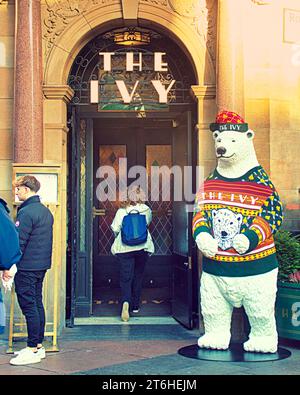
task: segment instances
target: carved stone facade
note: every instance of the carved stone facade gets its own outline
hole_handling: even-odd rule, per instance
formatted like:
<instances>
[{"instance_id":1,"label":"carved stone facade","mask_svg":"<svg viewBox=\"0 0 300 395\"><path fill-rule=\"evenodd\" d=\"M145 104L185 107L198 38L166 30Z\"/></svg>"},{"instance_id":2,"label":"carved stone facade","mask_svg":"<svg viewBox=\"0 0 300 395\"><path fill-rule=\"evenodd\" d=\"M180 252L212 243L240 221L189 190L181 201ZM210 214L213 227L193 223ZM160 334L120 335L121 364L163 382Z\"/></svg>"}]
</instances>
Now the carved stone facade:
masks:
<instances>
[{"instance_id":1,"label":"carved stone facade","mask_svg":"<svg viewBox=\"0 0 300 395\"><path fill-rule=\"evenodd\" d=\"M114 3L119 3L119 0L58 0L54 2L49 0L45 0L45 7L42 8L43 32L43 37L46 41L45 57L47 58L49 51L63 32L67 26L77 18L83 15L88 10Z\"/></svg>"},{"instance_id":2,"label":"carved stone facade","mask_svg":"<svg viewBox=\"0 0 300 395\"><path fill-rule=\"evenodd\" d=\"M148 3L152 5L156 5L166 7L168 6L168 1L166 0L139 0L144 2L147 3Z\"/></svg>"},{"instance_id":3,"label":"carved stone facade","mask_svg":"<svg viewBox=\"0 0 300 395\"><path fill-rule=\"evenodd\" d=\"M213 0L188 0L184 1L178 0L168 0L171 9L182 17L191 19L191 24L194 28L199 36L206 42L207 48L212 59L215 64L216 57L216 40L217 28L216 30L217 22L217 2Z\"/></svg>"},{"instance_id":4,"label":"carved stone facade","mask_svg":"<svg viewBox=\"0 0 300 395\"><path fill-rule=\"evenodd\" d=\"M216 58L216 36L217 2L214 0L187 0L183 2L182 0L140 0L140 3L144 3L167 10L170 14L175 13L182 17L187 25L192 26L201 41L206 43L208 51L214 63ZM43 30L43 37L46 42L44 55L46 60L53 45L59 41L59 38L70 23L73 23L75 19L84 16L85 12L94 8L104 7L111 4L119 4L121 0L58 0L54 2L49 0L45 0L44 6L42 8Z\"/></svg>"}]
</instances>

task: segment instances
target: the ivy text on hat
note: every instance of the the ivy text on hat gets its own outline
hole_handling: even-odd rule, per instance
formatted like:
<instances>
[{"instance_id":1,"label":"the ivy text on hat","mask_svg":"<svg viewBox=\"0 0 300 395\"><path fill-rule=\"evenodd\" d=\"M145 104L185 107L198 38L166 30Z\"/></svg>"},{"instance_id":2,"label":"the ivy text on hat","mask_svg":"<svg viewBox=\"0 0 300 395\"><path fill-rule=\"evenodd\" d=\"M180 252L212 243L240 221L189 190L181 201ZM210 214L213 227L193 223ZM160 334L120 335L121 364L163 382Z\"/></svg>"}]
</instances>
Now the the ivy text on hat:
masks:
<instances>
[{"instance_id":1,"label":"the ivy text on hat","mask_svg":"<svg viewBox=\"0 0 300 395\"><path fill-rule=\"evenodd\" d=\"M234 112L226 111L222 111L217 115L215 123L211 123L210 126L210 130L214 132L215 131L223 132L224 131L231 131L244 132L248 131L248 125L241 116Z\"/></svg>"}]
</instances>

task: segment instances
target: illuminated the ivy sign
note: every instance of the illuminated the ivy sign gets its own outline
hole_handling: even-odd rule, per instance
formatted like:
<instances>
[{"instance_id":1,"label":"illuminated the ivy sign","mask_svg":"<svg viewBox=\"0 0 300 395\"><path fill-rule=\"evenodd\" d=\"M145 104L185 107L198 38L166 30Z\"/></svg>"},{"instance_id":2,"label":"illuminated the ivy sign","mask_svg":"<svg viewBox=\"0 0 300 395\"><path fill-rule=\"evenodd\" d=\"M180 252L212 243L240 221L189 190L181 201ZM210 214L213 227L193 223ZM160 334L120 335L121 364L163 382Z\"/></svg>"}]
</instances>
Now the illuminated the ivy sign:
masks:
<instances>
[{"instance_id":1,"label":"illuminated the ivy sign","mask_svg":"<svg viewBox=\"0 0 300 395\"><path fill-rule=\"evenodd\" d=\"M90 80L90 102L99 104L99 110L125 110L152 109L167 103L172 89L176 81L169 78L168 69L168 65L163 59L165 53L161 52L148 53L138 52L114 53L116 52L100 52L99 54L102 58L101 67L99 73L98 80Z\"/></svg>"}]
</instances>

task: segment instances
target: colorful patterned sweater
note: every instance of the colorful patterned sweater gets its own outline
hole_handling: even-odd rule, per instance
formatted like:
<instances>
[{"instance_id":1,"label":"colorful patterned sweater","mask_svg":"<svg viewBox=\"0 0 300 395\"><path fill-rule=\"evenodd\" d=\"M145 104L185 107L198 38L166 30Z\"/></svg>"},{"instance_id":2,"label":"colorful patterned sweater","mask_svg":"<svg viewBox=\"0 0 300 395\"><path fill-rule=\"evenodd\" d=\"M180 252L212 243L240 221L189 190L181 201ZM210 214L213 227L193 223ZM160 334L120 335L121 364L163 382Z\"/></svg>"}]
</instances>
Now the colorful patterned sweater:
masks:
<instances>
[{"instance_id":1,"label":"colorful patterned sweater","mask_svg":"<svg viewBox=\"0 0 300 395\"><path fill-rule=\"evenodd\" d=\"M283 217L282 210L282 205L275 189L261 165L252 169L240 178L231 179L223 177L215 170L206 180L196 195L196 199L193 220L193 235L195 239L202 232L209 232L218 242L218 252L214 258L203 257L203 271L215 275L233 277L247 276L265 273L272 270L278 266L273 236L281 225ZM240 256L232 246L232 240L239 232L248 237L250 244L248 251Z\"/></svg>"}]
</instances>

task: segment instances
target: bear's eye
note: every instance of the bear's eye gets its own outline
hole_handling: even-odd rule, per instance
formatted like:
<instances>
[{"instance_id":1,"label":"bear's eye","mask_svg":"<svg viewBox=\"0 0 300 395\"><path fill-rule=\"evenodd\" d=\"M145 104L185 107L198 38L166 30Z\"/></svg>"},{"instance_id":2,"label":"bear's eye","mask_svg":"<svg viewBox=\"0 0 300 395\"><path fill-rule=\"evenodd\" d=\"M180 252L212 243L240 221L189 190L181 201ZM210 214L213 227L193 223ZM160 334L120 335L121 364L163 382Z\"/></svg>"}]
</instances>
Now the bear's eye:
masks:
<instances>
[{"instance_id":1,"label":"bear's eye","mask_svg":"<svg viewBox=\"0 0 300 395\"><path fill-rule=\"evenodd\" d=\"M230 222L230 225L233 225L233 222Z\"/></svg>"},{"instance_id":2,"label":"bear's eye","mask_svg":"<svg viewBox=\"0 0 300 395\"><path fill-rule=\"evenodd\" d=\"M237 141L233 139L232 142L236 142Z\"/></svg>"},{"instance_id":3,"label":"bear's eye","mask_svg":"<svg viewBox=\"0 0 300 395\"><path fill-rule=\"evenodd\" d=\"M218 220L219 224L221 221L219 218Z\"/></svg>"}]
</instances>

